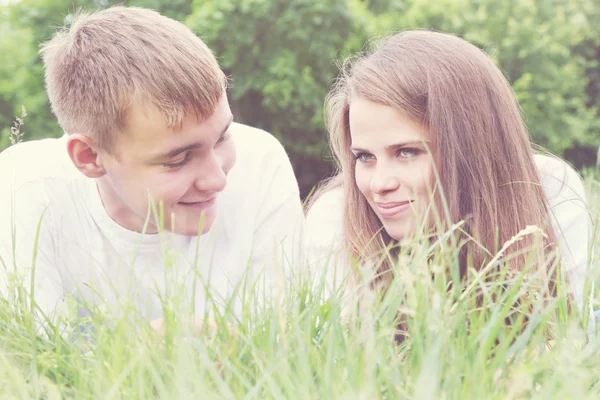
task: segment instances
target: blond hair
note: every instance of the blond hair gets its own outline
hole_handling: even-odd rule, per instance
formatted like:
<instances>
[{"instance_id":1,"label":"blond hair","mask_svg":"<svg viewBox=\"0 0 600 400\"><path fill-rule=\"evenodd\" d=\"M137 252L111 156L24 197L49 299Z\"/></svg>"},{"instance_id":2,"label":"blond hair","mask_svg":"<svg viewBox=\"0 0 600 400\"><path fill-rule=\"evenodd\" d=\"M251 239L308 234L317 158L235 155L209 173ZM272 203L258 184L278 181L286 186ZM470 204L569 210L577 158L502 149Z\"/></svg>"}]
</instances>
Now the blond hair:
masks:
<instances>
[{"instance_id":1,"label":"blond hair","mask_svg":"<svg viewBox=\"0 0 600 400\"><path fill-rule=\"evenodd\" d=\"M70 27L61 30L49 41L43 45L40 52L44 61L46 88L52 109L64 131L68 133L83 133L93 138L98 146L108 151L113 151L115 142L124 131L128 109L134 104L145 104L154 106L164 117L169 127L175 128L181 125L186 115L192 111L200 119L208 118L213 112L226 87L226 78L209 48L183 24L149 9L116 6L92 14L80 13L75 16Z\"/></svg>"},{"instance_id":2,"label":"blond hair","mask_svg":"<svg viewBox=\"0 0 600 400\"><path fill-rule=\"evenodd\" d=\"M538 260L553 253L555 249L555 234L549 222L548 206L533 158L533 150L514 95L507 80L484 52L466 41L452 35L428 31L407 31L385 39L370 53L348 60L344 65L338 80L327 99L327 116L331 147L340 169L338 174L317 192L316 196L335 187L343 187L345 199L344 208L344 238L351 253L358 261L388 255L377 267L376 276L385 276L392 269L388 248L394 244L355 183L355 159L352 155L349 122L349 110L353 96L358 95L368 100L400 110L425 127L430 133L432 158L439 174L438 187L433 202L437 211L447 210L446 227L463 220L465 234L477 241L460 249L460 269L464 277L468 261L476 269L481 268L500 247L528 225L540 226L546 235ZM516 254L509 262L511 270L520 271L527 262L528 251L539 246L538 237L523 237L512 248Z\"/></svg>"}]
</instances>

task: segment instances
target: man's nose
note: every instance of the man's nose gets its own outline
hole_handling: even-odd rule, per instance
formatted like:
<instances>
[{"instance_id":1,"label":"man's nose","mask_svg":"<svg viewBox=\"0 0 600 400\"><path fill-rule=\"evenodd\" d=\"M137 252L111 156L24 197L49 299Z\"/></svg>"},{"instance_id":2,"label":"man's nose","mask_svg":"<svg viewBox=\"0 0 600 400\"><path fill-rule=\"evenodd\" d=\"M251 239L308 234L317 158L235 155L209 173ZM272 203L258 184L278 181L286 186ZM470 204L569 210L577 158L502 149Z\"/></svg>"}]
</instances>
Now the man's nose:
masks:
<instances>
[{"instance_id":1,"label":"man's nose","mask_svg":"<svg viewBox=\"0 0 600 400\"><path fill-rule=\"evenodd\" d=\"M212 152L206 159L199 171L200 173L195 182L195 185L198 190L204 192L220 192L224 190L227 182L227 177L223 167L224 161L214 152Z\"/></svg>"}]
</instances>

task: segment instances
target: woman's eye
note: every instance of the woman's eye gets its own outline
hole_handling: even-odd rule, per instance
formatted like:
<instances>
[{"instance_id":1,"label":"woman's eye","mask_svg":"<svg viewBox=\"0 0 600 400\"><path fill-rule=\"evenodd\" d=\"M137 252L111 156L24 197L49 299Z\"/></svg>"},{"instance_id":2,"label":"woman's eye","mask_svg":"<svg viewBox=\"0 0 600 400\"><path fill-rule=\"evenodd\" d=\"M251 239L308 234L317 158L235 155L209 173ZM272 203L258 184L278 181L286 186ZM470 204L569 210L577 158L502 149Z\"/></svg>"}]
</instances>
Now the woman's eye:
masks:
<instances>
[{"instance_id":1,"label":"woman's eye","mask_svg":"<svg viewBox=\"0 0 600 400\"><path fill-rule=\"evenodd\" d=\"M172 163L167 163L163 164L165 167L173 169L176 168L180 167L186 164L189 160L190 152L187 152L182 160Z\"/></svg>"},{"instance_id":2,"label":"woman's eye","mask_svg":"<svg viewBox=\"0 0 600 400\"><path fill-rule=\"evenodd\" d=\"M374 157L372 154L366 153L358 153L354 155L354 156L357 161L365 163L366 162L368 162L374 159Z\"/></svg>"},{"instance_id":3,"label":"woman's eye","mask_svg":"<svg viewBox=\"0 0 600 400\"><path fill-rule=\"evenodd\" d=\"M420 150L419 149L411 148L402 148L397 151L397 156L403 158L410 158L415 156L419 154Z\"/></svg>"}]
</instances>

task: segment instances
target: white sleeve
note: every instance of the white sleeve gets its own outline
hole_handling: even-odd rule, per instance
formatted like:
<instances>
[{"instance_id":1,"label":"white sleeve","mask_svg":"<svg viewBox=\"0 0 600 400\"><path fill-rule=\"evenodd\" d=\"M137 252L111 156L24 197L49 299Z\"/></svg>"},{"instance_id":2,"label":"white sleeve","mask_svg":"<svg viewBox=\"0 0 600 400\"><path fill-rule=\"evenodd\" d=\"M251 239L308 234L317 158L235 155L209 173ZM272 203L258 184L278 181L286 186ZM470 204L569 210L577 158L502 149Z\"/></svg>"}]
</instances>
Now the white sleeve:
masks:
<instances>
[{"instance_id":1,"label":"white sleeve","mask_svg":"<svg viewBox=\"0 0 600 400\"><path fill-rule=\"evenodd\" d=\"M258 188L258 209L255 221L252 248L252 265L256 268L264 268L264 277L267 288L281 287L280 283L286 282L303 266L302 250L304 235L304 215L297 181L289 159L282 145L273 137L269 137L269 149L261 167L261 182Z\"/></svg>"},{"instance_id":2,"label":"white sleeve","mask_svg":"<svg viewBox=\"0 0 600 400\"><path fill-rule=\"evenodd\" d=\"M577 172L565 162L555 157L536 155L536 161L544 189L549 205L549 209L554 229L558 237L559 247L563 270L566 272L570 291L574 297L579 310L583 311L584 284L588 275L588 265L591 253L591 241L592 221L587 203L584 185L582 180Z\"/></svg>"},{"instance_id":3,"label":"white sleeve","mask_svg":"<svg viewBox=\"0 0 600 400\"><path fill-rule=\"evenodd\" d=\"M327 290L334 293L344 281L350 271L350 261L344 248L343 231L343 214L344 198L342 188L336 188L322 194L314 203L308 211L306 219L306 247L309 271L314 284L318 285L319 281L324 278Z\"/></svg>"},{"instance_id":4,"label":"white sleeve","mask_svg":"<svg viewBox=\"0 0 600 400\"><path fill-rule=\"evenodd\" d=\"M62 301L63 295L62 282L55 263L55 236L57 232L53 224L52 214L46 198L32 185L27 184L11 193L3 193L0 198L0 296L8 300L10 304L15 304L16 288L20 287L25 291L27 307L30 307L32 277L34 282L34 300L36 304L36 321L39 325L45 316L52 320L55 314L56 306ZM39 225L39 233L37 247L35 243Z\"/></svg>"}]
</instances>

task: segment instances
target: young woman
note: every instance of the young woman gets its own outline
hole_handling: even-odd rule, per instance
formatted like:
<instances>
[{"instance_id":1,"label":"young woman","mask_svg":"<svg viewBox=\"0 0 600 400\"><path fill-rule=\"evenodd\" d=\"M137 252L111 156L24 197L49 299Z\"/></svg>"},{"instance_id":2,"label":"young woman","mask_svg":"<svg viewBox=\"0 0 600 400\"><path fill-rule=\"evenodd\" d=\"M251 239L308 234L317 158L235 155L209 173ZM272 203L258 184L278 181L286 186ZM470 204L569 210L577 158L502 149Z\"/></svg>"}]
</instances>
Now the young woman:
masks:
<instances>
[{"instance_id":1,"label":"young woman","mask_svg":"<svg viewBox=\"0 0 600 400\"><path fill-rule=\"evenodd\" d=\"M317 192L309 206L307 225L311 256L322 261L338 249L363 265L373 265L373 277L384 284L394 263L395 245L421 232L433 237L461 221L462 237L471 240L460 252L460 273L464 275L468 265L480 270L503 245L528 226L536 225L545 235L526 235L510 246L509 268L519 271L531 255L531 249L538 249L534 257L537 266L551 270L552 254L559 254L562 267L566 272L572 297L581 310L591 228L582 181L574 170L558 159L534 154L517 102L508 82L487 55L475 46L455 36L429 31L406 31L383 40L374 51L346 62L336 84L326 102L331 147L339 166L339 173Z\"/></svg>"}]
</instances>

